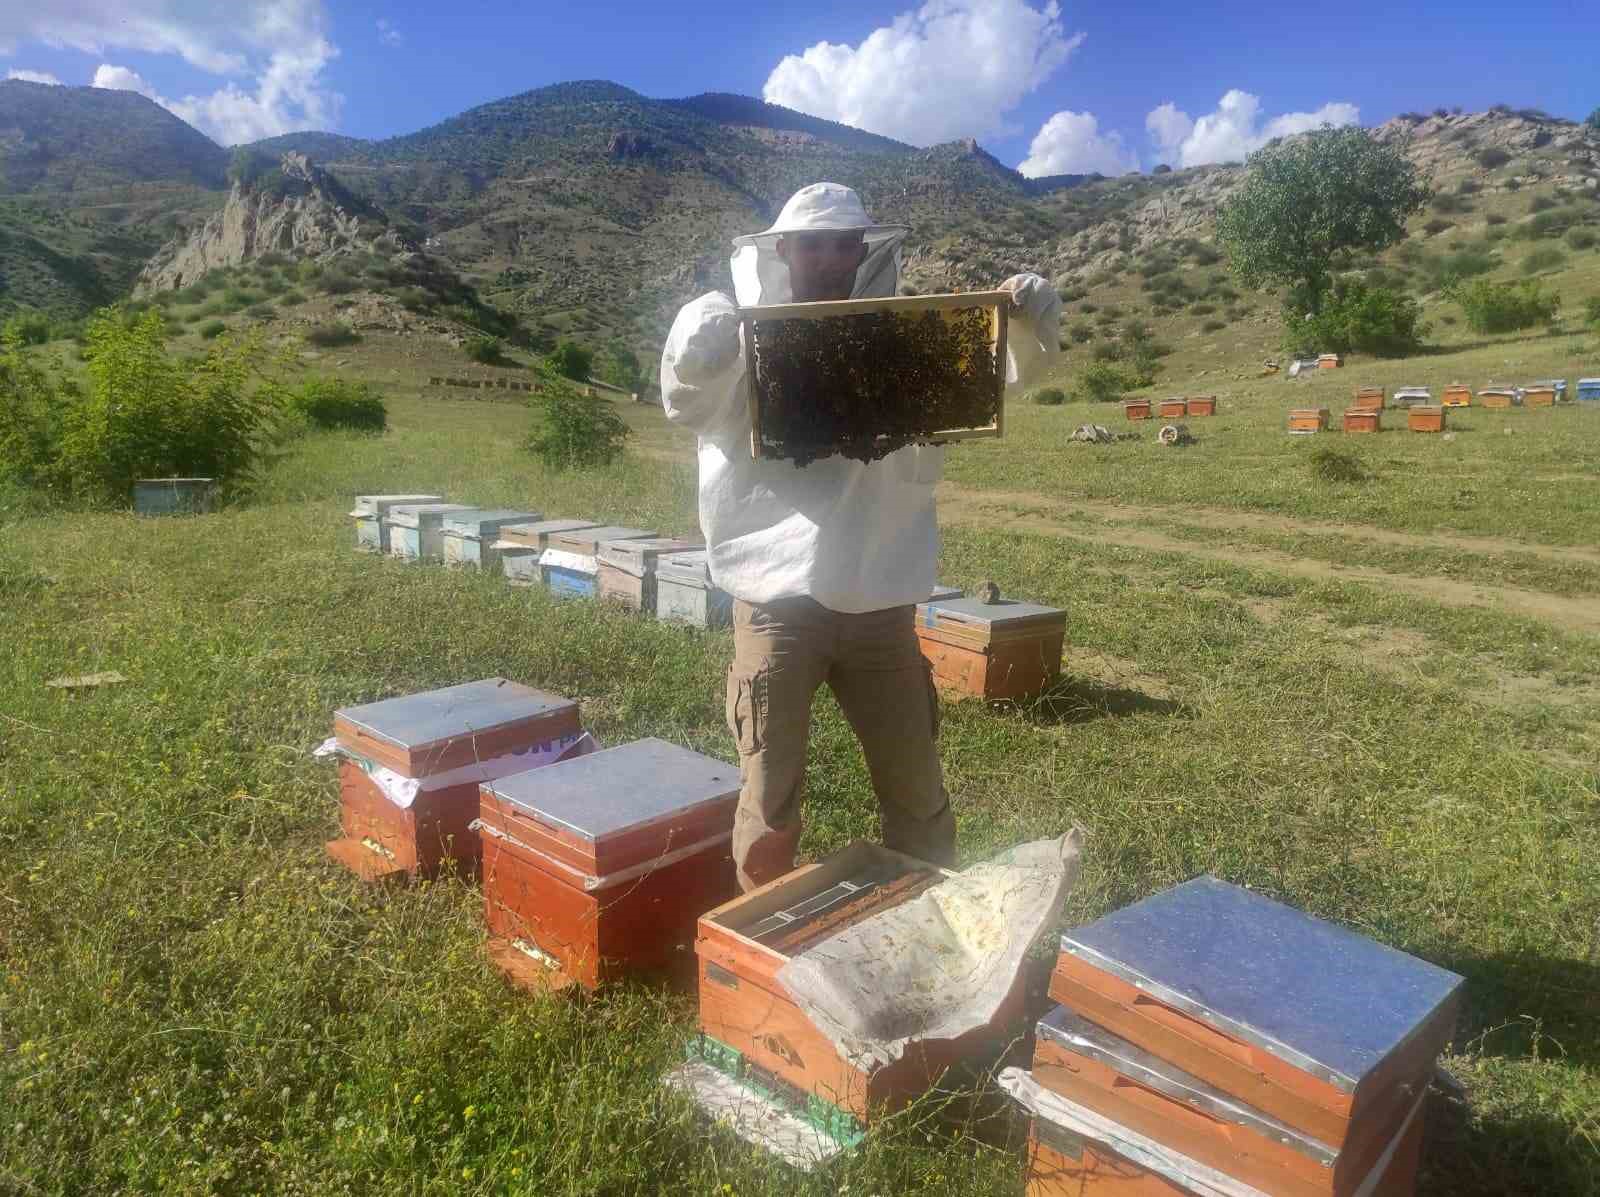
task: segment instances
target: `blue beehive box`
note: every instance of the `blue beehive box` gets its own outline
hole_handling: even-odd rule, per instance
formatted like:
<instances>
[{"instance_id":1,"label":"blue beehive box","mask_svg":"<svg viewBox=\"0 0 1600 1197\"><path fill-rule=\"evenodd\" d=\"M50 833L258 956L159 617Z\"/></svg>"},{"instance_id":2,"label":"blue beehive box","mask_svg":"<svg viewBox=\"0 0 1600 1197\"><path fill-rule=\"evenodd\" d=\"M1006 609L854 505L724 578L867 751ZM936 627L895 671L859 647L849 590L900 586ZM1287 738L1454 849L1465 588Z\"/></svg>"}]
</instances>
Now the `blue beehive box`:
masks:
<instances>
[{"instance_id":1,"label":"blue beehive box","mask_svg":"<svg viewBox=\"0 0 1600 1197\"><path fill-rule=\"evenodd\" d=\"M551 535L600 526L597 522L585 519L559 518L502 526L493 547L507 581L513 585L529 586L543 583L540 560Z\"/></svg>"},{"instance_id":2,"label":"blue beehive box","mask_svg":"<svg viewBox=\"0 0 1600 1197\"><path fill-rule=\"evenodd\" d=\"M445 516L476 510L468 505L460 504L437 503L417 505L396 505L382 519L387 529L390 555L407 560L439 560L443 557L442 527Z\"/></svg>"},{"instance_id":3,"label":"blue beehive box","mask_svg":"<svg viewBox=\"0 0 1600 1197\"><path fill-rule=\"evenodd\" d=\"M395 506L405 504L428 504L445 502L444 496L432 494L358 495L350 515L354 520L356 528L356 546L359 551L387 553L389 549L387 530L384 524L384 516Z\"/></svg>"},{"instance_id":4,"label":"blue beehive box","mask_svg":"<svg viewBox=\"0 0 1600 1197\"><path fill-rule=\"evenodd\" d=\"M598 546L601 542L650 538L656 534L646 530L617 526L603 526L552 534L540 559L543 580L553 593L566 597L596 598L598 591Z\"/></svg>"},{"instance_id":5,"label":"blue beehive box","mask_svg":"<svg viewBox=\"0 0 1600 1197\"><path fill-rule=\"evenodd\" d=\"M498 558L494 548L500 529L508 525L542 519L542 512L491 509L471 511L445 517L441 528L444 561L452 565L491 567L497 564Z\"/></svg>"},{"instance_id":6,"label":"blue beehive box","mask_svg":"<svg viewBox=\"0 0 1600 1197\"><path fill-rule=\"evenodd\" d=\"M1581 378L1577 381L1576 398L1581 401L1600 401L1600 378Z\"/></svg>"}]
</instances>

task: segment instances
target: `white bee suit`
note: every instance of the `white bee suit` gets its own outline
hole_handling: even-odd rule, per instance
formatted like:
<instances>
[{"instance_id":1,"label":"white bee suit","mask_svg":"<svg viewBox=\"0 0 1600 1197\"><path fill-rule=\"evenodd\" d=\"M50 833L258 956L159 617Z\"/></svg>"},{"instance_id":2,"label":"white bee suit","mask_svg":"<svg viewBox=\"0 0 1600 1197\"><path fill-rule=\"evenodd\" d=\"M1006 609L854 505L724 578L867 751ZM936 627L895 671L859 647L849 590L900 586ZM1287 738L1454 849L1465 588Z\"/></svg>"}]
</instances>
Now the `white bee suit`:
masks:
<instances>
[{"instance_id":1,"label":"white bee suit","mask_svg":"<svg viewBox=\"0 0 1600 1197\"><path fill-rule=\"evenodd\" d=\"M736 239L731 267L737 299L715 291L684 305L674 322L662 357L661 388L667 416L698 434L700 520L714 582L737 599L759 604L802 594L835 612L860 613L925 601L934 584L939 541L933 493L942 471L943 447L905 447L870 465L835 455L798 467L789 462L753 459L745 377L748 365L740 344L738 307L791 302L788 267L775 251L780 234L810 230L863 230L868 252L857 274L852 299L896 295L905 227L872 225L853 190L826 182L805 188L789 200L772 229ZM1007 393L1015 392L1058 350L1059 296L1036 274L1008 280L1020 303L1008 322Z\"/></svg>"}]
</instances>

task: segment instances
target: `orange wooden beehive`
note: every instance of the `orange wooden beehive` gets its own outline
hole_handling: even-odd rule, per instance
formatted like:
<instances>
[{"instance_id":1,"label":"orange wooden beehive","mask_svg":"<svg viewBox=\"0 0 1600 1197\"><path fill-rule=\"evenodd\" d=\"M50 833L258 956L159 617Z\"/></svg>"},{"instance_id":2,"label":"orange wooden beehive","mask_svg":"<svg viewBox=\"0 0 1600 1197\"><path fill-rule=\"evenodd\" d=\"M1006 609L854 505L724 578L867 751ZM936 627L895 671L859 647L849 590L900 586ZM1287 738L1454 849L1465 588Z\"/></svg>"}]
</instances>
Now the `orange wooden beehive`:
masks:
<instances>
[{"instance_id":1,"label":"orange wooden beehive","mask_svg":"<svg viewBox=\"0 0 1600 1197\"><path fill-rule=\"evenodd\" d=\"M923 656L929 662L936 686L953 694L993 700L1021 698L1044 691L1060 674L1067 613L1059 609L1010 599L987 604L979 598L956 598L918 604L915 630Z\"/></svg>"},{"instance_id":2,"label":"orange wooden beehive","mask_svg":"<svg viewBox=\"0 0 1600 1197\"><path fill-rule=\"evenodd\" d=\"M1508 388L1486 388L1479 391L1477 398L1478 405L1487 409L1503 410L1511 408L1517 404L1516 392Z\"/></svg>"},{"instance_id":3,"label":"orange wooden beehive","mask_svg":"<svg viewBox=\"0 0 1600 1197\"><path fill-rule=\"evenodd\" d=\"M1186 399L1184 414L1190 417L1197 417L1214 416L1216 409L1216 396L1211 394L1206 396L1191 396Z\"/></svg>"},{"instance_id":4,"label":"orange wooden beehive","mask_svg":"<svg viewBox=\"0 0 1600 1197\"><path fill-rule=\"evenodd\" d=\"M1556 403L1556 391L1554 387L1537 386L1524 389L1522 393L1523 406L1528 407L1553 407Z\"/></svg>"},{"instance_id":5,"label":"orange wooden beehive","mask_svg":"<svg viewBox=\"0 0 1600 1197\"><path fill-rule=\"evenodd\" d=\"M920 861L864 841L854 841L835 855L792 872L708 912L700 918L695 949L699 960L700 1030L780 1080L867 1121L881 1110L897 1108L929 1090L946 1068L995 1043L998 1029L1020 1012L1024 986L1021 975L990 1024L953 1039L915 1039L894 1064L850 1061L790 998L776 975L793 954L869 914L908 900L952 874Z\"/></svg>"},{"instance_id":6,"label":"orange wooden beehive","mask_svg":"<svg viewBox=\"0 0 1600 1197\"><path fill-rule=\"evenodd\" d=\"M1342 430L1347 433L1372 433L1381 431L1381 412L1375 409L1353 409L1344 411L1342 418Z\"/></svg>"},{"instance_id":7,"label":"orange wooden beehive","mask_svg":"<svg viewBox=\"0 0 1600 1197\"><path fill-rule=\"evenodd\" d=\"M1469 407L1472 403L1472 392L1468 386L1461 384L1450 384L1443 388L1441 399L1441 405L1445 407Z\"/></svg>"},{"instance_id":8,"label":"orange wooden beehive","mask_svg":"<svg viewBox=\"0 0 1600 1197\"><path fill-rule=\"evenodd\" d=\"M1291 432L1312 433L1326 430L1329 426L1330 416L1329 409L1325 408L1307 409L1294 409L1289 412L1288 427Z\"/></svg>"},{"instance_id":9,"label":"orange wooden beehive","mask_svg":"<svg viewBox=\"0 0 1600 1197\"><path fill-rule=\"evenodd\" d=\"M1187 405L1184 398L1172 398L1159 401L1159 415L1161 419L1183 418L1187 413Z\"/></svg>"},{"instance_id":10,"label":"orange wooden beehive","mask_svg":"<svg viewBox=\"0 0 1600 1197\"><path fill-rule=\"evenodd\" d=\"M1317 360L1319 369L1339 368L1343 365L1339 354L1320 354Z\"/></svg>"},{"instance_id":11,"label":"orange wooden beehive","mask_svg":"<svg viewBox=\"0 0 1600 1197\"><path fill-rule=\"evenodd\" d=\"M327 844L328 855L368 879L392 873L431 875L448 859L473 869L481 856L478 837L468 829L477 812L479 783L552 760L581 734L577 703L499 677L338 710L335 716L335 737L341 754L341 838Z\"/></svg>"},{"instance_id":12,"label":"orange wooden beehive","mask_svg":"<svg viewBox=\"0 0 1600 1197\"><path fill-rule=\"evenodd\" d=\"M530 988L552 988L575 982L589 988L631 972L664 966L693 939L698 915L738 892L729 842L739 786L739 768L659 739L646 739L485 784L480 791L480 826L483 833L483 894L491 958L515 981Z\"/></svg>"},{"instance_id":13,"label":"orange wooden beehive","mask_svg":"<svg viewBox=\"0 0 1600 1197\"><path fill-rule=\"evenodd\" d=\"M1126 401L1123 406L1126 417L1130 420L1140 420L1152 418L1152 403L1146 399Z\"/></svg>"},{"instance_id":14,"label":"orange wooden beehive","mask_svg":"<svg viewBox=\"0 0 1600 1197\"><path fill-rule=\"evenodd\" d=\"M1356 389L1352 406L1357 410L1384 410L1386 406L1386 393L1385 388L1376 386L1365 386Z\"/></svg>"},{"instance_id":15,"label":"orange wooden beehive","mask_svg":"<svg viewBox=\"0 0 1600 1197\"><path fill-rule=\"evenodd\" d=\"M1446 424L1445 408L1438 406L1418 406L1408 410L1408 426L1411 431L1435 433L1444 431Z\"/></svg>"}]
</instances>

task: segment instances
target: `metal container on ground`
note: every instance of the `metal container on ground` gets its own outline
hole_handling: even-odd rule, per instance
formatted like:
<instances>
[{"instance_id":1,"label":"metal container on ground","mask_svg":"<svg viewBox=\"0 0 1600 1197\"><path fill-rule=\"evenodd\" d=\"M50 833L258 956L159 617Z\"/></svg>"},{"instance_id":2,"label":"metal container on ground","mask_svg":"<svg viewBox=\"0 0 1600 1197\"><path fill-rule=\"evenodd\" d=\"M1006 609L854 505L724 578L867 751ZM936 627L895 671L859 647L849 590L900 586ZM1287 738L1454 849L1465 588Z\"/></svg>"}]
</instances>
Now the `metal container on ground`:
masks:
<instances>
[{"instance_id":1,"label":"metal container on ground","mask_svg":"<svg viewBox=\"0 0 1600 1197\"><path fill-rule=\"evenodd\" d=\"M356 546L359 551L388 553L390 549L384 517L394 506L444 503L444 496L432 494L398 494L394 495L356 495L354 509L349 513L356 526Z\"/></svg>"},{"instance_id":2,"label":"metal container on ground","mask_svg":"<svg viewBox=\"0 0 1600 1197\"><path fill-rule=\"evenodd\" d=\"M596 598L598 593L598 547L602 542L652 538L657 534L647 530L610 525L551 533L540 559L542 577L545 585L554 593L563 597Z\"/></svg>"},{"instance_id":3,"label":"metal container on ground","mask_svg":"<svg viewBox=\"0 0 1600 1197\"><path fill-rule=\"evenodd\" d=\"M957 696L975 696L991 700L1024 698L1048 688L1060 674L1067 612L1056 608L1006 599L987 604L980 598L959 598L919 603L916 613L916 633L923 656L929 663L936 686Z\"/></svg>"},{"instance_id":4,"label":"metal container on ground","mask_svg":"<svg viewBox=\"0 0 1600 1197\"><path fill-rule=\"evenodd\" d=\"M441 533L444 559L448 564L492 568L498 566L498 557L494 548L500 529L507 525L541 520L544 513L500 509L473 510L444 518Z\"/></svg>"},{"instance_id":5,"label":"metal container on ground","mask_svg":"<svg viewBox=\"0 0 1600 1197\"><path fill-rule=\"evenodd\" d=\"M531 988L552 988L575 982L590 988L628 973L670 964L676 952L693 941L698 916L738 892L730 846L733 816L740 784L738 767L658 739L645 739L483 785L479 797L479 825L484 841L483 892L491 958L515 981Z\"/></svg>"},{"instance_id":6,"label":"metal container on ground","mask_svg":"<svg viewBox=\"0 0 1600 1197\"><path fill-rule=\"evenodd\" d=\"M443 522L446 516L477 510L466 504L436 503L432 504L392 506L382 519L386 529L390 555L405 560L441 560L443 556Z\"/></svg>"},{"instance_id":7,"label":"metal container on ground","mask_svg":"<svg viewBox=\"0 0 1600 1197\"><path fill-rule=\"evenodd\" d=\"M711 582L707 552L701 551L675 553L659 558L656 564L656 614L660 620L709 629L728 626L731 622L731 597Z\"/></svg>"},{"instance_id":8,"label":"metal container on ground","mask_svg":"<svg viewBox=\"0 0 1600 1197\"><path fill-rule=\"evenodd\" d=\"M667 537L602 541L597 548L597 589L599 598L615 602L631 610L655 615L657 607L657 571L660 560L666 556L704 549L703 542Z\"/></svg>"},{"instance_id":9,"label":"metal container on ground","mask_svg":"<svg viewBox=\"0 0 1600 1197\"><path fill-rule=\"evenodd\" d=\"M214 505L217 491L216 479L211 478L161 478L136 480L133 487L133 504L135 514L153 516L198 514L210 513Z\"/></svg>"},{"instance_id":10,"label":"metal container on ground","mask_svg":"<svg viewBox=\"0 0 1600 1197\"><path fill-rule=\"evenodd\" d=\"M534 585L543 583L539 558L547 547L549 536L556 533L574 531L599 526L594 520L569 518L558 518L503 526L493 547L505 577L513 585Z\"/></svg>"},{"instance_id":11,"label":"metal container on ground","mask_svg":"<svg viewBox=\"0 0 1600 1197\"><path fill-rule=\"evenodd\" d=\"M1399 408L1434 405L1430 389L1426 387L1402 387L1395 390L1392 399L1392 406Z\"/></svg>"}]
</instances>

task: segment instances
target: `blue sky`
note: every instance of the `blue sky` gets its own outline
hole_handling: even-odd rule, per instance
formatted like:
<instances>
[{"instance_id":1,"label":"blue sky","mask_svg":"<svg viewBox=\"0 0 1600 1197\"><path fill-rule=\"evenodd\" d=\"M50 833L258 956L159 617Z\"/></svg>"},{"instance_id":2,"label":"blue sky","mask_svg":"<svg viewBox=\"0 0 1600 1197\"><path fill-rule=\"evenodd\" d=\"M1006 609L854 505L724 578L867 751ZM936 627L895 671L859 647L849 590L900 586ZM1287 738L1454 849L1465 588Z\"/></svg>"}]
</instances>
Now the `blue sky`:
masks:
<instances>
[{"instance_id":1,"label":"blue sky","mask_svg":"<svg viewBox=\"0 0 1600 1197\"><path fill-rule=\"evenodd\" d=\"M762 96L919 143L973 135L1004 161L1033 173L1191 163L1239 156L1272 133L1353 120L1372 125L1405 110L1460 105L1470 111L1501 102L1579 119L1600 105L1600 80L1591 63L1600 39L1600 2L1555 0L1512 6L1457 0L1402 3L1347 0L1326 23L1314 8L1291 40L1290 9L1261 2L1054 3L1050 0L934 0L926 5L832 0L765 8L719 0L682 4L620 0L526 4L350 3L341 0L0 0L0 73L27 72L73 84L93 82L144 91L224 142L309 126L375 138L412 131L489 100L565 79L608 78L655 97L718 90Z\"/></svg>"}]
</instances>

